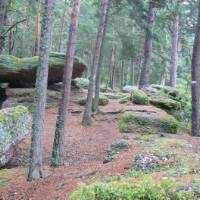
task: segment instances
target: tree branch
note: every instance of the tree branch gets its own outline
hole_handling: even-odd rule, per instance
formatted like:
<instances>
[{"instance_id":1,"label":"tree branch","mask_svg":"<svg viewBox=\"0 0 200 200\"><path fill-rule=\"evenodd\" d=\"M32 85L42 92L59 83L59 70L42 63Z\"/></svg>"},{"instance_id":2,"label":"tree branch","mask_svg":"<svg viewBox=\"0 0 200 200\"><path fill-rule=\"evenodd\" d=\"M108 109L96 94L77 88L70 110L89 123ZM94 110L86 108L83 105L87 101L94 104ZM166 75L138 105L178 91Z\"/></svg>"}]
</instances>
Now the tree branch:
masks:
<instances>
[{"instance_id":1,"label":"tree branch","mask_svg":"<svg viewBox=\"0 0 200 200\"><path fill-rule=\"evenodd\" d=\"M0 37L5 37L6 34L12 29L19 24L24 22L28 19L24 19L22 20L21 20L15 23L11 26L3 33L2 34Z\"/></svg>"}]
</instances>

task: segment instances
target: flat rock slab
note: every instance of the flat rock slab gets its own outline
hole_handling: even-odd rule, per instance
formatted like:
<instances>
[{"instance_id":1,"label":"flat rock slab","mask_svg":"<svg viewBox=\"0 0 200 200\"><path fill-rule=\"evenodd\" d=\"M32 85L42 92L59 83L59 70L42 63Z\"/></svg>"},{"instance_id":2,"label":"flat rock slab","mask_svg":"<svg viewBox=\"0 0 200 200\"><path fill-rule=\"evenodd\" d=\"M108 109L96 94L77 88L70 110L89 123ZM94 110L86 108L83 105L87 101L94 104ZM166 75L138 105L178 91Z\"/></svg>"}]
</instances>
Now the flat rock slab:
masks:
<instances>
[{"instance_id":1,"label":"flat rock slab","mask_svg":"<svg viewBox=\"0 0 200 200\"><path fill-rule=\"evenodd\" d=\"M162 132L163 133L169 133L173 134L177 133L179 124L177 120L172 116L167 114L167 113L161 117L160 117L158 113L139 112L137 111L127 111L122 114L120 124L120 131L126 133L132 133L136 132L143 133L154 134Z\"/></svg>"},{"instance_id":2,"label":"flat rock slab","mask_svg":"<svg viewBox=\"0 0 200 200\"><path fill-rule=\"evenodd\" d=\"M35 86L36 78L36 74L37 68L39 65L39 58L38 56L25 58L18 58L13 56L7 55L1 55L0 58L0 83L9 83L9 86L15 88L20 88L18 87L27 88L31 88ZM51 53L49 63L49 69L48 84L50 85L54 83L61 82L63 77L63 73L65 61L65 54L59 53ZM83 73L86 69L86 65L83 61L78 58L74 58L73 74L73 78L81 77Z\"/></svg>"}]
</instances>

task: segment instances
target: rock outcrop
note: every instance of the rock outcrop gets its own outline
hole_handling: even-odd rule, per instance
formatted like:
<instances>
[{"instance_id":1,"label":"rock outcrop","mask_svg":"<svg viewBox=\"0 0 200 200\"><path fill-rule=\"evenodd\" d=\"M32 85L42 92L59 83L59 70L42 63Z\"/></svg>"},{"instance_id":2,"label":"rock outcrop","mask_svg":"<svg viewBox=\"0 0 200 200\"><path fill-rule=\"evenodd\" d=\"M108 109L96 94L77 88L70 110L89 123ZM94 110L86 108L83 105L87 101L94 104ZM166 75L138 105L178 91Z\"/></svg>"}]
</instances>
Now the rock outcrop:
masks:
<instances>
[{"instance_id":1,"label":"rock outcrop","mask_svg":"<svg viewBox=\"0 0 200 200\"><path fill-rule=\"evenodd\" d=\"M38 66L39 62L39 58L38 56L25 58L18 58L13 56L7 55L1 55L0 58L0 83L9 83L10 88L31 88L35 86L36 74L36 70ZM59 53L51 53L49 67L49 71L48 84L50 85L54 83L60 82L62 81L64 64L65 64L65 54ZM78 58L75 58L74 61L73 75L73 79L79 77L81 77L83 72L86 70L86 64Z\"/></svg>"},{"instance_id":2,"label":"rock outcrop","mask_svg":"<svg viewBox=\"0 0 200 200\"><path fill-rule=\"evenodd\" d=\"M19 142L30 132L31 126L31 118L30 116L27 108L23 106L16 106L18 107L9 108L0 110L0 167L2 167L6 165L12 157L14 152L13 151L13 147Z\"/></svg>"},{"instance_id":3,"label":"rock outcrop","mask_svg":"<svg viewBox=\"0 0 200 200\"><path fill-rule=\"evenodd\" d=\"M142 92L144 91L138 89L135 87L134 86L131 92L131 99L133 103L141 105L148 105L149 103L149 99L145 92Z\"/></svg>"},{"instance_id":4,"label":"rock outcrop","mask_svg":"<svg viewBox=\"0 0 200 200\"><path fill-rule=\"evenodd\" d=\"M34 99L34 93L35 89L33 88L7 88L5 93L7 98L6 99L3 103L1 108L14 107L18 105L23 105L27 107L32 111L33 107ZM61 97L61 93L59 91L53 90L48 90L47 93L47 108L57 106L60 101Z\"/></svg>"},{"instance_id":5,"label":"rock outcrop","mask_svg":"<svg viewBox=\"0 0 200 200\"><path fill-rule=\"evenodd\" d=\"M144 133L152 134L161 133L170 133L174 134L177 133L179 125L178 121L172 116L168 114L161 110L158 110L158 112L150 113L147 112L127 111L122 114L120 125L120 131L126 133L135 133L133 132Z\"/></svg>"}]
</instances>

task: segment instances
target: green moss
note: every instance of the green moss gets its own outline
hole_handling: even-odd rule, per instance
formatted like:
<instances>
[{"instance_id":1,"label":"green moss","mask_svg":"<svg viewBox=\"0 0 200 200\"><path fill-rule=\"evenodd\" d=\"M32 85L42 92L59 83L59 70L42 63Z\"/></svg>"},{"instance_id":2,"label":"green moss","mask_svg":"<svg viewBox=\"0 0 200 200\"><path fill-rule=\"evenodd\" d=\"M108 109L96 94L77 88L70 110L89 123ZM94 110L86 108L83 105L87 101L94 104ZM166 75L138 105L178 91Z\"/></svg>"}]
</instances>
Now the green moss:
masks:
<instances>
[{"instance_id":1,"label":"green moss","mask_svg":"<svg viewBox=\"0 0 200 200\"><path fill-rule=\"evenodd\" d=\"M30 69L36 70L39 64L39 58L38 56L30 57L18 58L14 56L8 55L1 55L0 58L0 64L1 76L4 75L8 74L13 72L14 73L26 72L26 70L32 70ZM52 53L49 60L49 66L52 67L63 67L65 63L65 55L57 53ZM87 66L84 61L79 59L80 58L75 58L74 63L77 64L81 64Z\"/></svg>"},{"instance_id":2,"label":"green moss","mask_svg":"<svg viewBox=\"0 0 200 200\"><path fill-rule=\"evenodd\" d=\"M10 147L18 141L25 137L29 132L31 128L31 118L30 116L27 108L23 106L19 106L12 108L8 108L0 110L0 167L4 166L9 160L11 155L6 155L7 152Z\"/></svg>"},{"instance_id":3,"label":"green moss","mask_svg":"<svg viewBox=\"0 0 200 200\"><path fill-rule=\"evenodd\" d=\"M100 96L99 99L99 105L103 106L108 104L109 102L109 101L108 97L104 96ZM87 98L86 97L82 97L74 101L76 103L82 106L84 106L86 104Z\"/></svg>"},{"instance_id":4,"label":"green moss","mask_svg":"<svg viewBox=\"0 0 200 200\"><path fill-rule=\"evenodd\" d=\"M12 118L16 118L16 120L19 116L29 114L29 112L27 108L23 106L18 106L14 109L13 109L9 112L4 112L3 109L0 113L0 124L3 123L1 124L5 123Z\"/></svg>"},{"instance_id":5,"label":"green moss","mask_svg":"<svg viewBox=\"0 0 200 200\"><path fill-rule=\"evenodd\" d=\"M106 85L101 85L100 87L100 91L105 93L108 92L113 92L113 90L109 87Z\"/></svg>"},{"instance_id":6,"label":"green moss","mask_svg":"<svg viewBox=\"0 0 200 200\"><path fill-rule=\"evenodd\" d=\"M82 106L84 106L86 104L87 98L86 97L82 97L74 101L76 103Z\"/></svg>"},{"instance_id":7,"label":"green moss","mask_svg":"<svg viewBox=\"0 0 200 200\"><path fill-rule=\"evenodd\" d=\"M176 188L180 185L173 180L172 180L156 182L151 179L144 179L140 180L132 179L124 179L120 180L114 181L107 183L96 183L89 186L83 185L76 190L71 196L69 200L120 200L167 200L165 199L172 200L195 200L195 195L191 192L178 191Z\"/></svg>"},{"instance_id":8,"label":"green moss","mask_svg":"<svg viewBox=\"0 0 200 200\"><path fill-rule=\"evenodd\" d=\"M144 142L154 141L157 136L158 135L154 136L156 135L144 134L146 135L142 135L136 138L139 140L146 141Z\"/></svg>"},{"instance_id":9,"label":"green moss","mask_svg":"<svg viewBox=\"0 0 200 200\"><path fill-rule=\"evenodd\" d=\"M89 85L89 80L84 78L77 78L73 80L72 83L75 87L79 89L83 88L87 89Z\"/></svg>"},{"instance_id":10,"label":"green moss","mask_svg":"<svg viewBox=\"0 0 200 200\"><path fill-rule=\"evenodd\" d=\"M135 87L133 87L133 89L131 93L131 99L133 103L141 105L145 105L149 104L149 99L145 92L142 92L144 91L138 89Z\"/></svg>"},{"instance_id":11,"label":"green moss","mask_svg":"<svg viewBox=\"0 0 200 200\"><path fill-rule=\"evenodd\" d=\"M109 102L109 101L108 97L101 95L99 98L99 105L103 106L108 104Z\"/></svg>"},{"instance_id":12,"label":"green moss","mask_svg":"<svg viewBox=\"0 0 200 200\"><path fill-rule=\"evenodd\" d=\"M5 169L1 169L3 170L0 170L0 188L2 188L8 185L8 184L10 180L11 175L13 174L13 171Z\"/></svg>"},{"instance_id":13,"label":"green moss","mask_svg":"<svg viewBox=\"0 0 200 200\"><path fill-rule=\"evenodd\" d=\"M128 96L121 98L119 101L120 104L124 104L129 102L130 101L130 97Z\"/></svg>"},{"instance_id":14,"label":"green moss","mask_svg":"<svg viewBox=\"0 0 200 200\"><path fill-rule=\"evenodd\" d=\"M151 133L149 134L161 132L170 133L177 133L177 132L179 125L179 124L176 119L171 116L168 116L168 115L164 118L162 119L150 116L139 115L138 113L130 112L124 112L122 115L120 125L120 131L127 133L132 132Z\"/></svg>"},{"instance_id":15,"label":"green moss","mask_svg":"<svg viewBox=\"0 0 200 200\"><path fill-rule=\"evenodd\" d=\"M170 112L174 111L179 110L181 109L181 105L180 102L178 102L169 98L158 96L151 96L150 101L151 104L168 112Z\"/></svg>"}]
</instances>

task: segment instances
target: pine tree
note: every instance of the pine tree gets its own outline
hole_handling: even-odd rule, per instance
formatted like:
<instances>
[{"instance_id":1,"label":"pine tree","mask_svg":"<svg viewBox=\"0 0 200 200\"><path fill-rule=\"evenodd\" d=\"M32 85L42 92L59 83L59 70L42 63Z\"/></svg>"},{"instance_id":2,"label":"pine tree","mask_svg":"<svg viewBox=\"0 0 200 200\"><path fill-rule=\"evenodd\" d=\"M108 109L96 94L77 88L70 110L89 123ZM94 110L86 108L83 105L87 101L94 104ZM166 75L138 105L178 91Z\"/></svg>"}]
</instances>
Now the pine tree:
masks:
<instances>
[{"instance_id":1,"label":"pine tree","mask_svg":"<svg viewBox=\"0 0 200 200\"><path fill-rule=\"evenodd\" d=\"M74 57L76 45L76 38L78 23L78 19L80 8L80 0L74 0L73 3L71 17L71 23L69 31L68 45L67 46L66 61L64 69L63 79L62 98L60 105L57 119L55 135L52 154L51 165L54 166L59 166L64 164L63 156L64 146L64 134L66 129L66 125L68 120L68 108L70 99L71 87L71 83L73 67Z\"/></svg>"},{"instance_id":2,"label":"pine tree","mask_svg":"<svg viewBox=\"0 0 200 200\"><path fill-rule=\"evenodd\" d=\"M192 135L195 136L200 136L200 0L199 3L199 11L197 24L196 28L196 32L193 50L192 65Z\"/></svg>"},{"instance_id":3,"label":"pine tree","mask_svg":"<svg viewBox=\"0 0 200 200\"><path fill-rule=\"evenodd\" d=\"M28 176L28 181L39 178L43 178L43 160L42 156L43 152L42 137L44 130L45 109L46 101L47 85L48 75L48 71L49 57L51 46L51 40L52 22L53 16L54 0L45 0L44 5L44 12L42 21L41 38L41 43L39 59L39 66L37 70L36 88L35 93L35 108L33 118L32 139L31 143L30 160Z\"/></svg>"},{"instance_id":4,"label":"pine tree","mask_svg":"<svg viewBox=\"0 0 200 200\"><path fill-rule=\"evenodd\" d=\"M86 125L90 125L92 122L91 117L92 111L92 107L93 99L95 88L96 75L99 63L100 56L104 34L105 24L108 12L109 4L109 0L102 0L102 11L100 19L97 37L96 42L96 44L93 56L92 64L90 73L89 84L88 92L87 96L87 100L85 109L82 121L82 124Z\"/></svg>"},{"instance_id":5,"label":"pine tree","mask_svg":"<svg viewBox=\"0 0 200 200\"><path fill-rule=\"evenodd\" d=\"M144 50L144 61L143 66L141 72L139 87L140 89L144 89L149 86L150 72L150 68L152 56L152 39L155 22L155 9L154 4L150 2L149 5L148 22L148 27L146 31L146 36Z\"/></svg>"}]
</instances>

